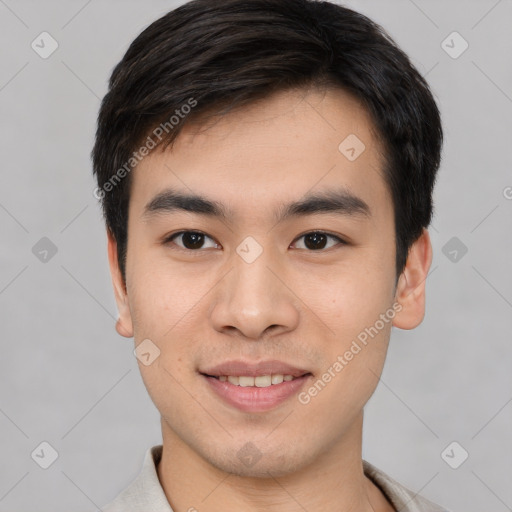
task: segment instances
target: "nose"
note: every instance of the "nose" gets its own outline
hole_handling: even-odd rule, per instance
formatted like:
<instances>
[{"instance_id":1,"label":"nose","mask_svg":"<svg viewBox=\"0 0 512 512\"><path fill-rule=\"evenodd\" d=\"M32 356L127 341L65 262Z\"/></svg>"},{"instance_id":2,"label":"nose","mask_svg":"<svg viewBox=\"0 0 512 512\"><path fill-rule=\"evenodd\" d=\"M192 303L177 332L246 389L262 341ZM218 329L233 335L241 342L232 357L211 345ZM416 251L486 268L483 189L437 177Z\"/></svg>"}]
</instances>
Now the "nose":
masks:
<instances>
[{"instance_id":1,"label":"nose","mask_svg":"<svg viewBox=\"0 0 512 512\"><path fill-rule=\"evenodd\" d=\"M294 295L290 281L290 277L269 250L264 250L256 260L248 263L237 254L233 254L233 268L221 281L216 288L216 293L213 306L210 310L211 320L215 329L220 332L241 335L249 339L258 340L272 331L274 335L295 329L299 321L299 299Z\"/></svg>"}]
</instances>

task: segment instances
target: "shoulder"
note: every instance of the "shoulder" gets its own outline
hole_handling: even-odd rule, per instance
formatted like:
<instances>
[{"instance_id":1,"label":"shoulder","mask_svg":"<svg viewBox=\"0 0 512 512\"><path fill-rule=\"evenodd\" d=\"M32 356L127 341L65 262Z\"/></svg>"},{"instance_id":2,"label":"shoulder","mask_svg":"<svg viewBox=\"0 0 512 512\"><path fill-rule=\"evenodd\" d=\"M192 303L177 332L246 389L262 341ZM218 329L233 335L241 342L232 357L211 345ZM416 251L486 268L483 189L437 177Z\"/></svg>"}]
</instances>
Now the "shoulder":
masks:
<instances>
[{"instance_id":1,"label":"shoulder","mask_svg":"<svg viewBox=\"0 0 512 512\"><path fill-rule=\"evenodd\" d=\"M162 452L162 445L157 445L150 448L146 451L142 468L138 476L121 492L110 502L102 508L103 512L173 512L163 490L159 481L157 470L157 466L160 460Z\"/></svg>"},{"instance_id":2,"label":"shoulder","mask_svg":"<svg viewBox=\"0 0 512 512\"><path fill-rule=\"evenodd\" d=\"M388 499L396 510L403 512L450 512L449 510L438 505L426 499L414 492L404 487L385 473L368 462L363 459L363 467L365 475L373 481Z\"/></svg>"}]
</instances>

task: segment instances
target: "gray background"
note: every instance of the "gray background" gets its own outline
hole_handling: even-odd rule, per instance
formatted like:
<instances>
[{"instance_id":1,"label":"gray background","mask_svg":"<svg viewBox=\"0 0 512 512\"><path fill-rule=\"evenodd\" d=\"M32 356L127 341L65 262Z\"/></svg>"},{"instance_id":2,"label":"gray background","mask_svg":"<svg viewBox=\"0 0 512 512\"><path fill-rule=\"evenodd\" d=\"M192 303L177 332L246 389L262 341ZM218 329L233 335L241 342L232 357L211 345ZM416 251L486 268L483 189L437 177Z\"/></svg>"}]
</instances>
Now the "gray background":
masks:
<instances>
[{"instance_id":1,"label":"gray background","mask_svg":"<svg viewBox=\"0 0 512 512\"><path fill-rule=\"evenodd\" d=\"M108 271L106 238L98 203L92 194L94 186L89 158L100 100L106 92L108 77L130 43L143 28L182 1L30 1L0 0L0 137L2 148L0 199L0 303L2 338L0 364L0 511L94 511L109 501L138 474L146 448L161 441L159 416L144 388L133 353L133 341L117 336L114 327L117 312ZM414 331L393 330L389 355L379 387L367 406L363 456L411 489L458 512L512 510L512 344L512 174L512 64L512 1L353 0L344 3L382 24L409 55L432 86L443 114L446 142L435 197L435 218L430 230L435 255L427 285L426 320ZM60 46L48 59L42 59L30 46L42 31L48 31ZM51 444L60 455L48 469L42 469L30 455L44 440ZM470 454L458 469L452 469L440 455L455 440ZM455 30L470 44L457 60L447 54L441 43ZM44 263L31 250L42 237L49 237L58 251ZM450 452L452 464L460 459L462 447ZM459 50L461 40L446 43ZM461 244L468 248L461 258Z\"/></svg>"}]
</instances>

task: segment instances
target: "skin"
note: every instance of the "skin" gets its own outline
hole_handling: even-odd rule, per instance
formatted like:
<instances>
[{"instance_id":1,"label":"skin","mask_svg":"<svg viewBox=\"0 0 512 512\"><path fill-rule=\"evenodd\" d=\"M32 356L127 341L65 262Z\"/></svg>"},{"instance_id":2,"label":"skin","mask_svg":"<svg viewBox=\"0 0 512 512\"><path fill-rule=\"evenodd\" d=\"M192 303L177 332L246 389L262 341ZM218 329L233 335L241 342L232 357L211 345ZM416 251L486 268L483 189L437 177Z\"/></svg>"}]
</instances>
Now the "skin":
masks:
<instances>
[{"instance_id":1,"label":"skin","mask_svg":"<svg viewBox=\"0 0 512 512\"><path fill-rule=\"evenodd\" d=\"M392 198L381 174L382 151L367 113L356 100L340 89L280 92L220 118L214 124L187 124L173 146L164 152L152 151L133 172L129 210L126 285L118 268L116 242L108 232L109 263L120 316L116 326L118 333L139 342L148 338L162 351L151 365L138 364L146 387L161 416L164 453L157 474L173 511L219 512L227 510L262 511L393 511L383 494L362 472L362 409L376 388L383 367L392 326L412 330L423 321L425 305L425 281L433 257L427 229L409 251L407 265L397 282L395 272L395 235ZM313 384L349 347L361 332L396 303L402 310L307 404L300 404L295 396L268 412L245 413L225 403L211 391L198 369L240 357L253 361L277 358L311 371ZM371 217L318 213L274 223L273 210L308 193L333 189L343 185L371 207ZM226 220L178 210L143 218L145 204L168 187L199 194L223 204L235 214ZM349 161L337 148L349 134L355 134L367 147L355 161ZM248 235L254 238L264 250L253 263L246 263L235 250ZM187 229L206 233L203 249L192 249L181 236L165 244L164 237ZM351 243L328 238L325 249L309 249L303 235L320 229ZM249 468L236 454L249 441L263 454L258 462Z\"/></svg>"}]
</instances>

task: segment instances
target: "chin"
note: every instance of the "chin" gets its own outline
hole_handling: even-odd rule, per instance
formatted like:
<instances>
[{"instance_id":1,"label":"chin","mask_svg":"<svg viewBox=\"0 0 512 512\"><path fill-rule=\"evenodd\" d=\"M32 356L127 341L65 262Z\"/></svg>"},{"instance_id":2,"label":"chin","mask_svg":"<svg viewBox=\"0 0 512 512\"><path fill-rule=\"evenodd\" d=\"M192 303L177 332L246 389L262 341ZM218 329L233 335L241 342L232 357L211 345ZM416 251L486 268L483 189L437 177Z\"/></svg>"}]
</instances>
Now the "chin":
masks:
<instances>
[{"instance_id":1,"label":"chin","mask_svg":"<svg viewBox=\"0 0 512 512\"><path fill-rule=\"evenodd\" d=\"M246 456L252 451L249 448L244 451L234 452L231 458L227 458L224 453L221 460L215 459L208 457L210 464L225 472L239 477L250 478L263 478L282 477L297 472L302 466L304 462L292 456L295 454L287 454L283 453L275 454L267 454L254 451L254 457L252 460Z\"/></svg>"}]
</instances>

